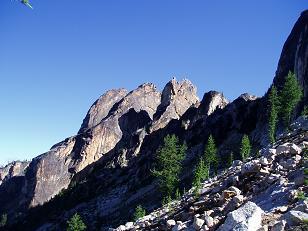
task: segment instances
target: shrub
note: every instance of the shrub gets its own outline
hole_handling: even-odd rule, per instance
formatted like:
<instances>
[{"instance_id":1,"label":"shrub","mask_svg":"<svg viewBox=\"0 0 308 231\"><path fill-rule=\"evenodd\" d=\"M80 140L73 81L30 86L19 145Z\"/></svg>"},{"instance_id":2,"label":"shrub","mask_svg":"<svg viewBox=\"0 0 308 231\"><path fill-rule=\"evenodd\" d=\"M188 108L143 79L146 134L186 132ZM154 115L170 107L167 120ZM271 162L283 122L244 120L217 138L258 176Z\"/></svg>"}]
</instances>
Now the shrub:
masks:
<instances>
[{"instance_id":1,"label":"shrub","mask_svg":"<svg viewBox=\"0 0 308 231\"><path fill-rule=\"evenodd\" d=\"M157 154L157 168L152 171L154 176L158 178L160 188L164 196L172 196L175 190L178 186L179 180L179 175L181 171L182 167L182 162L185 156L185 151L186 153L187 148L185 144L180 145L178 138L174 135L167 135L164 139L164 143L162 147L158 149Z\"/></svg>"},{"instance_id":2,"label":"shrub","mask_svg":"<svg viewBox=\"0 0 308 231\"><path fill-rule=\"evenodd\" d=\"M144 217L146 214L146 212L144 208L140 205L138 205L135 210L133 217L134 217L134 221L136 221L140 218Z\"/></svg>"},{"instance_id":3,"label":"shrub","mask_svg":"<svg viewBox=\"0 0 308 231\"><path fill-rule=\"evenodd\" d=\"M67 231L82 231L86 229L86 226L82 220L82 219L79 214L75 213L67 223L68 225Z\"/></svg>"}]
</instances>

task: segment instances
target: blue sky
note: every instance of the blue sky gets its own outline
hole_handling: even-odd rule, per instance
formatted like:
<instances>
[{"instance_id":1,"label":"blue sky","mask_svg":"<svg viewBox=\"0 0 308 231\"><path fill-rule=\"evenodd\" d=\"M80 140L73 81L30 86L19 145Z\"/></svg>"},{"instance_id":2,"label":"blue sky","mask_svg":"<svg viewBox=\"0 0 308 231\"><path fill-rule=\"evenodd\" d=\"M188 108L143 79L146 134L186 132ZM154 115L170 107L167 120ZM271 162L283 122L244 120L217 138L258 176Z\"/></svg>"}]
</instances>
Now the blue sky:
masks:
<instances>
[{"instance_id":1,"label":"blue sky","mask_svg":"<svg viewBox=\"0 0 308 231\"><path fill-rule=\"evenodd\" d=\"M55 143L76 133L90 105L107 89L123 87L131 90L145 82L152 82L162 89L165 83L175 75L178 79L187 77L198 87L199 96L212 89L224 92L225 96L232 100L242 93L247 92L261 96L267 89L273 78L283 44L300 14L308 5L306 0L283 1L279 0L263 0L255 1L239 0L235 1L179 0L94 0L88 1L74 0L31 0L35 10L30 10L17 2L6 0L0 0L0 104L1 111L0 128L0 164L16 159L29 159L46 151Z\"/></svg>"}]
</instances>

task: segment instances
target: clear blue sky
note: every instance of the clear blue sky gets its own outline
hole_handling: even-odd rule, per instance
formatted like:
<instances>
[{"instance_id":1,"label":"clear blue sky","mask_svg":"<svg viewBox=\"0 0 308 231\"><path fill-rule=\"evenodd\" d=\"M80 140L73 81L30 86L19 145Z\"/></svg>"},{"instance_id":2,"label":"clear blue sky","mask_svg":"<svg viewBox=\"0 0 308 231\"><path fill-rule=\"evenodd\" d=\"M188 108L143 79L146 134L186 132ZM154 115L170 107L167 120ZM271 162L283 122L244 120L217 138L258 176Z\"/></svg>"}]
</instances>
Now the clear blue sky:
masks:
<instances>
[{"instance_id":1,"label":"clear blue sky","mask_svg":"<svg viewBox=\"0 0 308 231\"><path fill-rule=\"evenodd\" d=\"M249 1L245 0L230 1L184 0L94 0L88 1L74 0L31 0L35 10L31 10L16 2L9 0L0 0L0 106L1 110L0 123L0 164L15 159L29 159L48 150L55 143L76 133L90 105L107 89L124 87L130 90L144 82L153 82L161 89L173 75L179 79L186 77L198 86L200 99L205 92L213 89L223 92L231 100L246 91L261 97L272 81L283 44L300 14L308 5L307 0L294 0L290 1L272 0Z\"/></svg>"}]
</instances>

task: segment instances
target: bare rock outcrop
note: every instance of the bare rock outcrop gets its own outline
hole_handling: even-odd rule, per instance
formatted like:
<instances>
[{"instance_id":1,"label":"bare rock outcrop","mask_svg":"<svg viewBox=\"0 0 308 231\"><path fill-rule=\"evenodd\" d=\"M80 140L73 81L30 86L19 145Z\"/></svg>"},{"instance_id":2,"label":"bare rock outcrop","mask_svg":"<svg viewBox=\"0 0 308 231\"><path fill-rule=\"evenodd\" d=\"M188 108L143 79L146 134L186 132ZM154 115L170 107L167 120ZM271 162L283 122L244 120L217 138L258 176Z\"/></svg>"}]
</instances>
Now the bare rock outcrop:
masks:
<instances>
[{"instance_id":1,"label":"bare rock outcrop","mask_svg":"<svg viewBox=\"0 0 308 231\"><path fill-rule=\"evenodd\" d=\"M0 167L0 185L5 181L13 177L18 176L23 176L25 175L25 171L29 164L29 162L27 161L15 161L11 163L10 163L3 167Z\"/></svg>"},{"instance_id":2,"label":"bare rock outcrop","mask_svg":"<svg viewBox=\"0 0 308 231\"><path fill-rule=\"evenodd\" d=\"M304 90L304 97L303 101L307 106L308 98L308 37L308 10L301 13L301 15L295 24L290 34L283 47L275 77L273 82L280 90L284 83L285 78L290 70L295 73L299 82Z\"/></svg>"},{"instance_id":3,"label":"bare rock outcrop","mask_svg":"<svg viewBox=\"0 0 308 231\"><path fill-rule=\"evenodd\" d=\"M127 90L122 88L123 89L118 89L110 90L105 93L96 101L94 103L89 110L85 118L84 119L80 129L78 133L82 133L91 128L99 124L108 114L112 107L122 99L128 93Z\"/></svg>"},{"instance_id":4,"label":"bare rock outcrop","mask_svg":"<svg viewBox=\"0 0 308 231\"><path fill-rule=\"evenodd\" d=\"M75 146L72 152L76 161L74 164L75 172L78 172L90 164L102 157L106 153L112 150L122 138L124 127L120 127L119 119L130 110L134 110L136 112L145 111L152 120L160 101L160 97L161 95L153 84L144 84L129 93L111 108L108 116L104 119L96 126L88 132L78 137L78 142Z\"/></svg>"},{"instance_id":5,"label":"bare rock outcrop","mask_svg":"<svg viewBox=\"0 0 308 231\"><path fill-rule=\"evenodd\" d=\"M167 83L163 90L161 98L161 103L158 107L156 112L154 115L154 120L150 128L150 132L152 132L165 127L172 119L178 119L191 107L198 104L199 100L197 94L197 89L189 80L185 79L179 83L174 77L170 82Z\"/></svg>"}]
</instances>

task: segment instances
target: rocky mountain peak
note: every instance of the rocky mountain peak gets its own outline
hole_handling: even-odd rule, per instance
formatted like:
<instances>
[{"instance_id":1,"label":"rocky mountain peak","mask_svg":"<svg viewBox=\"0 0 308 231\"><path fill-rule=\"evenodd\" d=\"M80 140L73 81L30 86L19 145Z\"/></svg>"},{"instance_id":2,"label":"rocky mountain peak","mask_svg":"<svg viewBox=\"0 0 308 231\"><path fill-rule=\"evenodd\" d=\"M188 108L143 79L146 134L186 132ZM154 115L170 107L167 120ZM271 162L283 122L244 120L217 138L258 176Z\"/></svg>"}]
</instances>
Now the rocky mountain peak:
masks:
<instances>
[{"instance_id":1,"label":"rocky mountain peak","mask_svg":"<svg viewBox=\"0 0 308 231\"><path fill-rule=\"evenodd\" d=\"M93 127L100 123L102 119L104 119L108 114L111 108L118 102L127 94L127 90L123 88L119 89L117 89L109 90L101 96L100 96L98 100L95 101L89 110L84 120L78 133L82 133L88 129Z\"/></svg>"},{"instance_id":2,"label":"rocky mountain peak","mask_svg":"<svg viewBox=\"0 0 308 231\"><path fill-rule=\"evenodd\" d=\"M245 94L241 94L236 100L252 101L256 100L258 97L254 95L248 94L250 93L243 93Z\"/></svg>"},{"instance_id":3,"label":"rocky mountain peak","mask_svg":"<svg viewBox=\"0 0 308 231\"><path fill-rule=\"evenodd\" d=\"M133 90L127 94L124 98L114 105L110 112L109 111L109 115L122 115L132 108L137 112L143 110L147 112L152 119L154 114L155 113L160 102L161 93L157 90L156 86L152 83L145 83L135 88L137 89Z\"/></svg>"},{"instance_id":4,"label":"rocky mountain peak","mask_svg":"<svg viewBox=\"0 0 308 231\"><path fill-rule=\"evenodd\" d=\"M222 109L223 108L228 104L229 104L229 102L224 96L222 93L215 91L211 91L206 93L205 93L200 105L199 109L200 109L201 114L206 115L208 115L207 116L211 114L218 108Z\"/></svg>"},{"instance_id":5,"label":"rocky mountain peak","mask_svg":"<svg viewBox=\"0 0 308 231\"><path fill-rule=\"evenodd\" d=\"M183 98L187 101L195 103L199 101L198 97L197 96L197 88L187 79L178 82L175 77L174 78L168 82L164 88L162 94L161 102L161 106L165 106L170 104L171 101L176 100L179 98Z\"/></svg>"},{"instance_id":6,"label":"rocky mountain peak","mask_svg":"<svg viewBox=\"0 0 308 231\"><path fill-rule=\"evenodd\" d=\"M161 97L161 102L157 109L156 113L154 115L154 121L150 129L152 131L159 129L167 125L168 122L173 119L179 119L187 110L189 108L198 103L199 99L197 95L197 89L189 80L185 79L179 82L174 78L168 82L164 88Z\"/></svg>"},{"instance_id":7,"label":"rocky mountain peak","mask_svg":"<svg viewBox=\"0 0 308 231\"><path fill-rule=\"evenodd\" d=\"M26 167L27 168L29 164L29 162L27 161L15 161L13 162L12 162L3 167L0 167L0 185L5 181L10 179L13 177L20 176L24 175Z\"/></svg>"}]
</instances>

